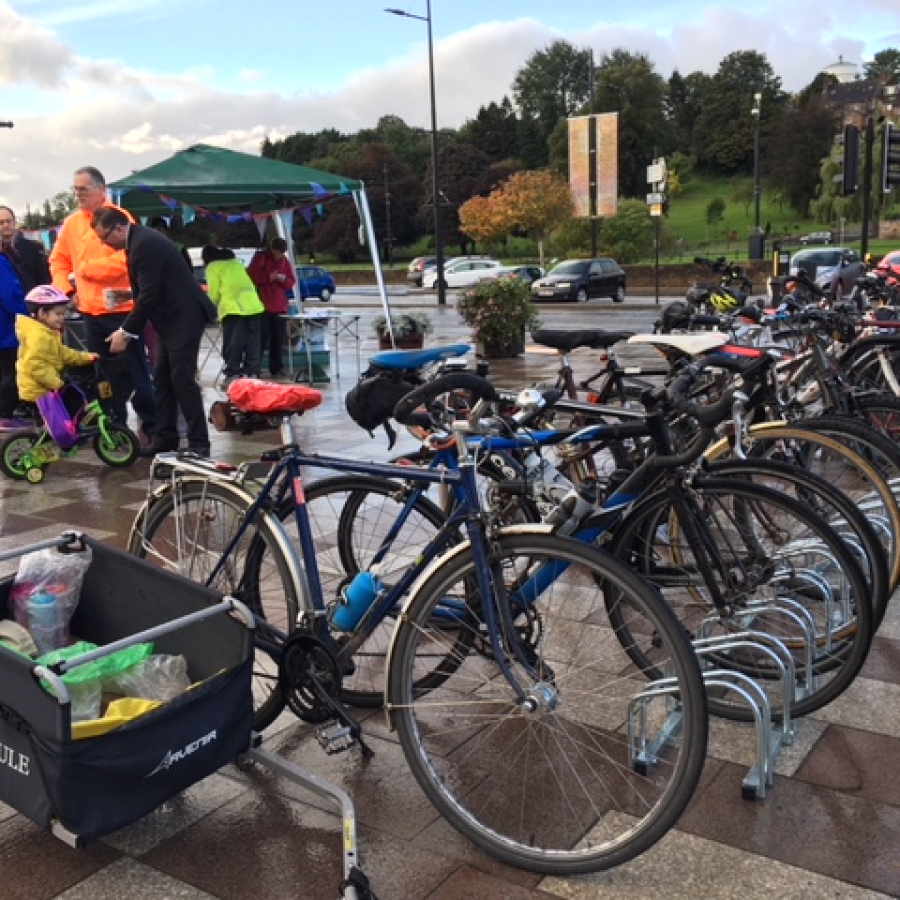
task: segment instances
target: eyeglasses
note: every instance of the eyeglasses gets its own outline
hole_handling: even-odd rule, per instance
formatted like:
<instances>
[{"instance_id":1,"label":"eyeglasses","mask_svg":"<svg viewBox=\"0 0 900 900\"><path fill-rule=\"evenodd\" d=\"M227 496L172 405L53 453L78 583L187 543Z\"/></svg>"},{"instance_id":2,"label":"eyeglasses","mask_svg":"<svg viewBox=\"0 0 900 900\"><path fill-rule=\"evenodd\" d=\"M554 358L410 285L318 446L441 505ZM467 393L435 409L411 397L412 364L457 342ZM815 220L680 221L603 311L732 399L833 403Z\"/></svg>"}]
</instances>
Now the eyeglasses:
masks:
<instances>
[{"instance_id":1,"label":"eyeglasses","mask_svg":"<svg viewBox=\"0 0 900 900\"><path fill-rule=\"evenodd\" d=\"M107 243L108 239L120 226L119 225L115 225L107 229L103 235L97 230L95 228L95 233L102 243Z\"/></svg>"}]
</instances>

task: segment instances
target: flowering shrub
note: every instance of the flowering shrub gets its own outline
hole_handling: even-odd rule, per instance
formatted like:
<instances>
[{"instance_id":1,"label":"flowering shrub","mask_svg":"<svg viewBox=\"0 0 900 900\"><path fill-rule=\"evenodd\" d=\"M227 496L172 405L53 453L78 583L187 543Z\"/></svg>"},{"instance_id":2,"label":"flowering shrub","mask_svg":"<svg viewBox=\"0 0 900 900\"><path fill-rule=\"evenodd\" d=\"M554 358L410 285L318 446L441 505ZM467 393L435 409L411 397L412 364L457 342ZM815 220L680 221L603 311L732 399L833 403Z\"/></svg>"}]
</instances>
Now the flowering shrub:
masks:
<instances>
[{"instance_id":1,"label":"flowering shrub","mask_svg":"<svg viewBox=\"0 0 900 900\"><path fill-rule=\"evenodd\" d=\"M525 330L535 330L540 324L537 309L531 300L530 286L515 278L503 277L495 279L482 281L464 291L458 302L458 309L465 324L472 328L474 342L487 346L509 348L520 344Z\"/></svg>"}]
</instances>

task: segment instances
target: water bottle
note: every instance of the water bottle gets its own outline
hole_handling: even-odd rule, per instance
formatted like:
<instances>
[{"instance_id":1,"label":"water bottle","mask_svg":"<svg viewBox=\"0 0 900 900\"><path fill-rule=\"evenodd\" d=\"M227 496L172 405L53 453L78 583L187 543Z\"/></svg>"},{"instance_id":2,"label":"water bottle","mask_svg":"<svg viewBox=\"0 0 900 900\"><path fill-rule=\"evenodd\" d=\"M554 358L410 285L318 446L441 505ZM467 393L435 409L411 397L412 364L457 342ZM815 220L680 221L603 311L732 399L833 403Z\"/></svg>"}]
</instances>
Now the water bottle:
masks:
<instances>
[{"instance_id":1,"label":"water bottle","mask_svg":"<svg viewBox=\"0 0 900 900\"><path fill-rule=\"evenodd\" d=\"M531 450L523 463L525 470L525 476L528 481L536 485L541 483L544 490L554 502L561 503L572 489L572 484L556 467L550 460L542 458L536 451Z\"/></svg>"},{"instance_id":2,"label":"water bottle","mask_svg":"<svg viewBox=\"0 0 900 900\"><path fill-rule=\"evenodd\" d=\"M372 606L376 600L379 593L384 587L378 576L370 572L360 572L354 578L342 591L340 602L333 607L331 618L331 623L335 629L347 632L352 632L365 614Z\"/></svg>"},{"instance_id":3,"label":"water bottle","mask_svg":"<svg viewBox=\"0 0 900 900\"><path fill-rule=\"evenodd\" d=\"M40 655L60 648L63 643L61 610L55 595L46 591L35 591L29 599L27 606L29 629Z\"/></svg>"},{"instance_id":4,"label":"water bottle","mask_svg":"<svg viewBox=\"0 0 900 900\"><path fill-rule=\"evenodd\" d=\"M577 488L572 489L546 519L547 524L551 525L554 533L565 536L575 531L585 517L594 509L596 502L596 484L591 481L586 481Z\"/></svg>"}]
</instances>

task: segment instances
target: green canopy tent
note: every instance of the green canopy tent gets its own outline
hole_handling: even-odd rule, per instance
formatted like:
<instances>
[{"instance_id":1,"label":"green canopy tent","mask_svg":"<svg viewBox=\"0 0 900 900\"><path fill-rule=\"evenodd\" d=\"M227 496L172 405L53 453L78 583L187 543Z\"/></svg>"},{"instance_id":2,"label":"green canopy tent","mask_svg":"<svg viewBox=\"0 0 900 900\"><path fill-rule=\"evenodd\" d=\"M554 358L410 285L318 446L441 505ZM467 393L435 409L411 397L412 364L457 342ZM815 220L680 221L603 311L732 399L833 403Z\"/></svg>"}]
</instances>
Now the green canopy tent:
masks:
<instances>
[{"instance_id":1,"label":"green canopy tent","mask_svg":"<svg viewBox=\"0 0 900 900\"><path fill-rule=\"evenodd\" d=\"M107 185L113 201L140 218L171 214L180 208L186 219L195 214L231 219L268 214L273 216L278 231L288 242L292 261L294 257L291 235L294 210L305 211L336 196L353 195L371 255L386 317L390 322L390 309L363 182L315 169L199 143L176 153L168 159Z\"/></svg>"}]
</instances>

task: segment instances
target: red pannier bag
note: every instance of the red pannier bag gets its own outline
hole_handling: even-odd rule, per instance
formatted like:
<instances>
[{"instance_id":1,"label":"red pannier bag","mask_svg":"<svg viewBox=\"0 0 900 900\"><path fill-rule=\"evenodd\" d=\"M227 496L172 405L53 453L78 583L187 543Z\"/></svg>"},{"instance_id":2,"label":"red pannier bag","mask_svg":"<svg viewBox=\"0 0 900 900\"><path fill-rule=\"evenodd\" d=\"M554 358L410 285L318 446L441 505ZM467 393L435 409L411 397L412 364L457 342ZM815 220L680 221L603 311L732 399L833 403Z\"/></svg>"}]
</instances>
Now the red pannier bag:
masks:
<instances>
[{"instance_id":1,"label":"red pannier bag","mask_svg":"<svg viewBox=\"0 0 900 900\"><path fill-rule=\"evenodd\" d=\"M235 407L243 412L266 416L273 415L288 415L294 413L301 413L319 406L323 399L322 393L314 388L296 384L285 384L247 378L238 378L228 386L228 397Z\"/></svg>"}]
</instances>

